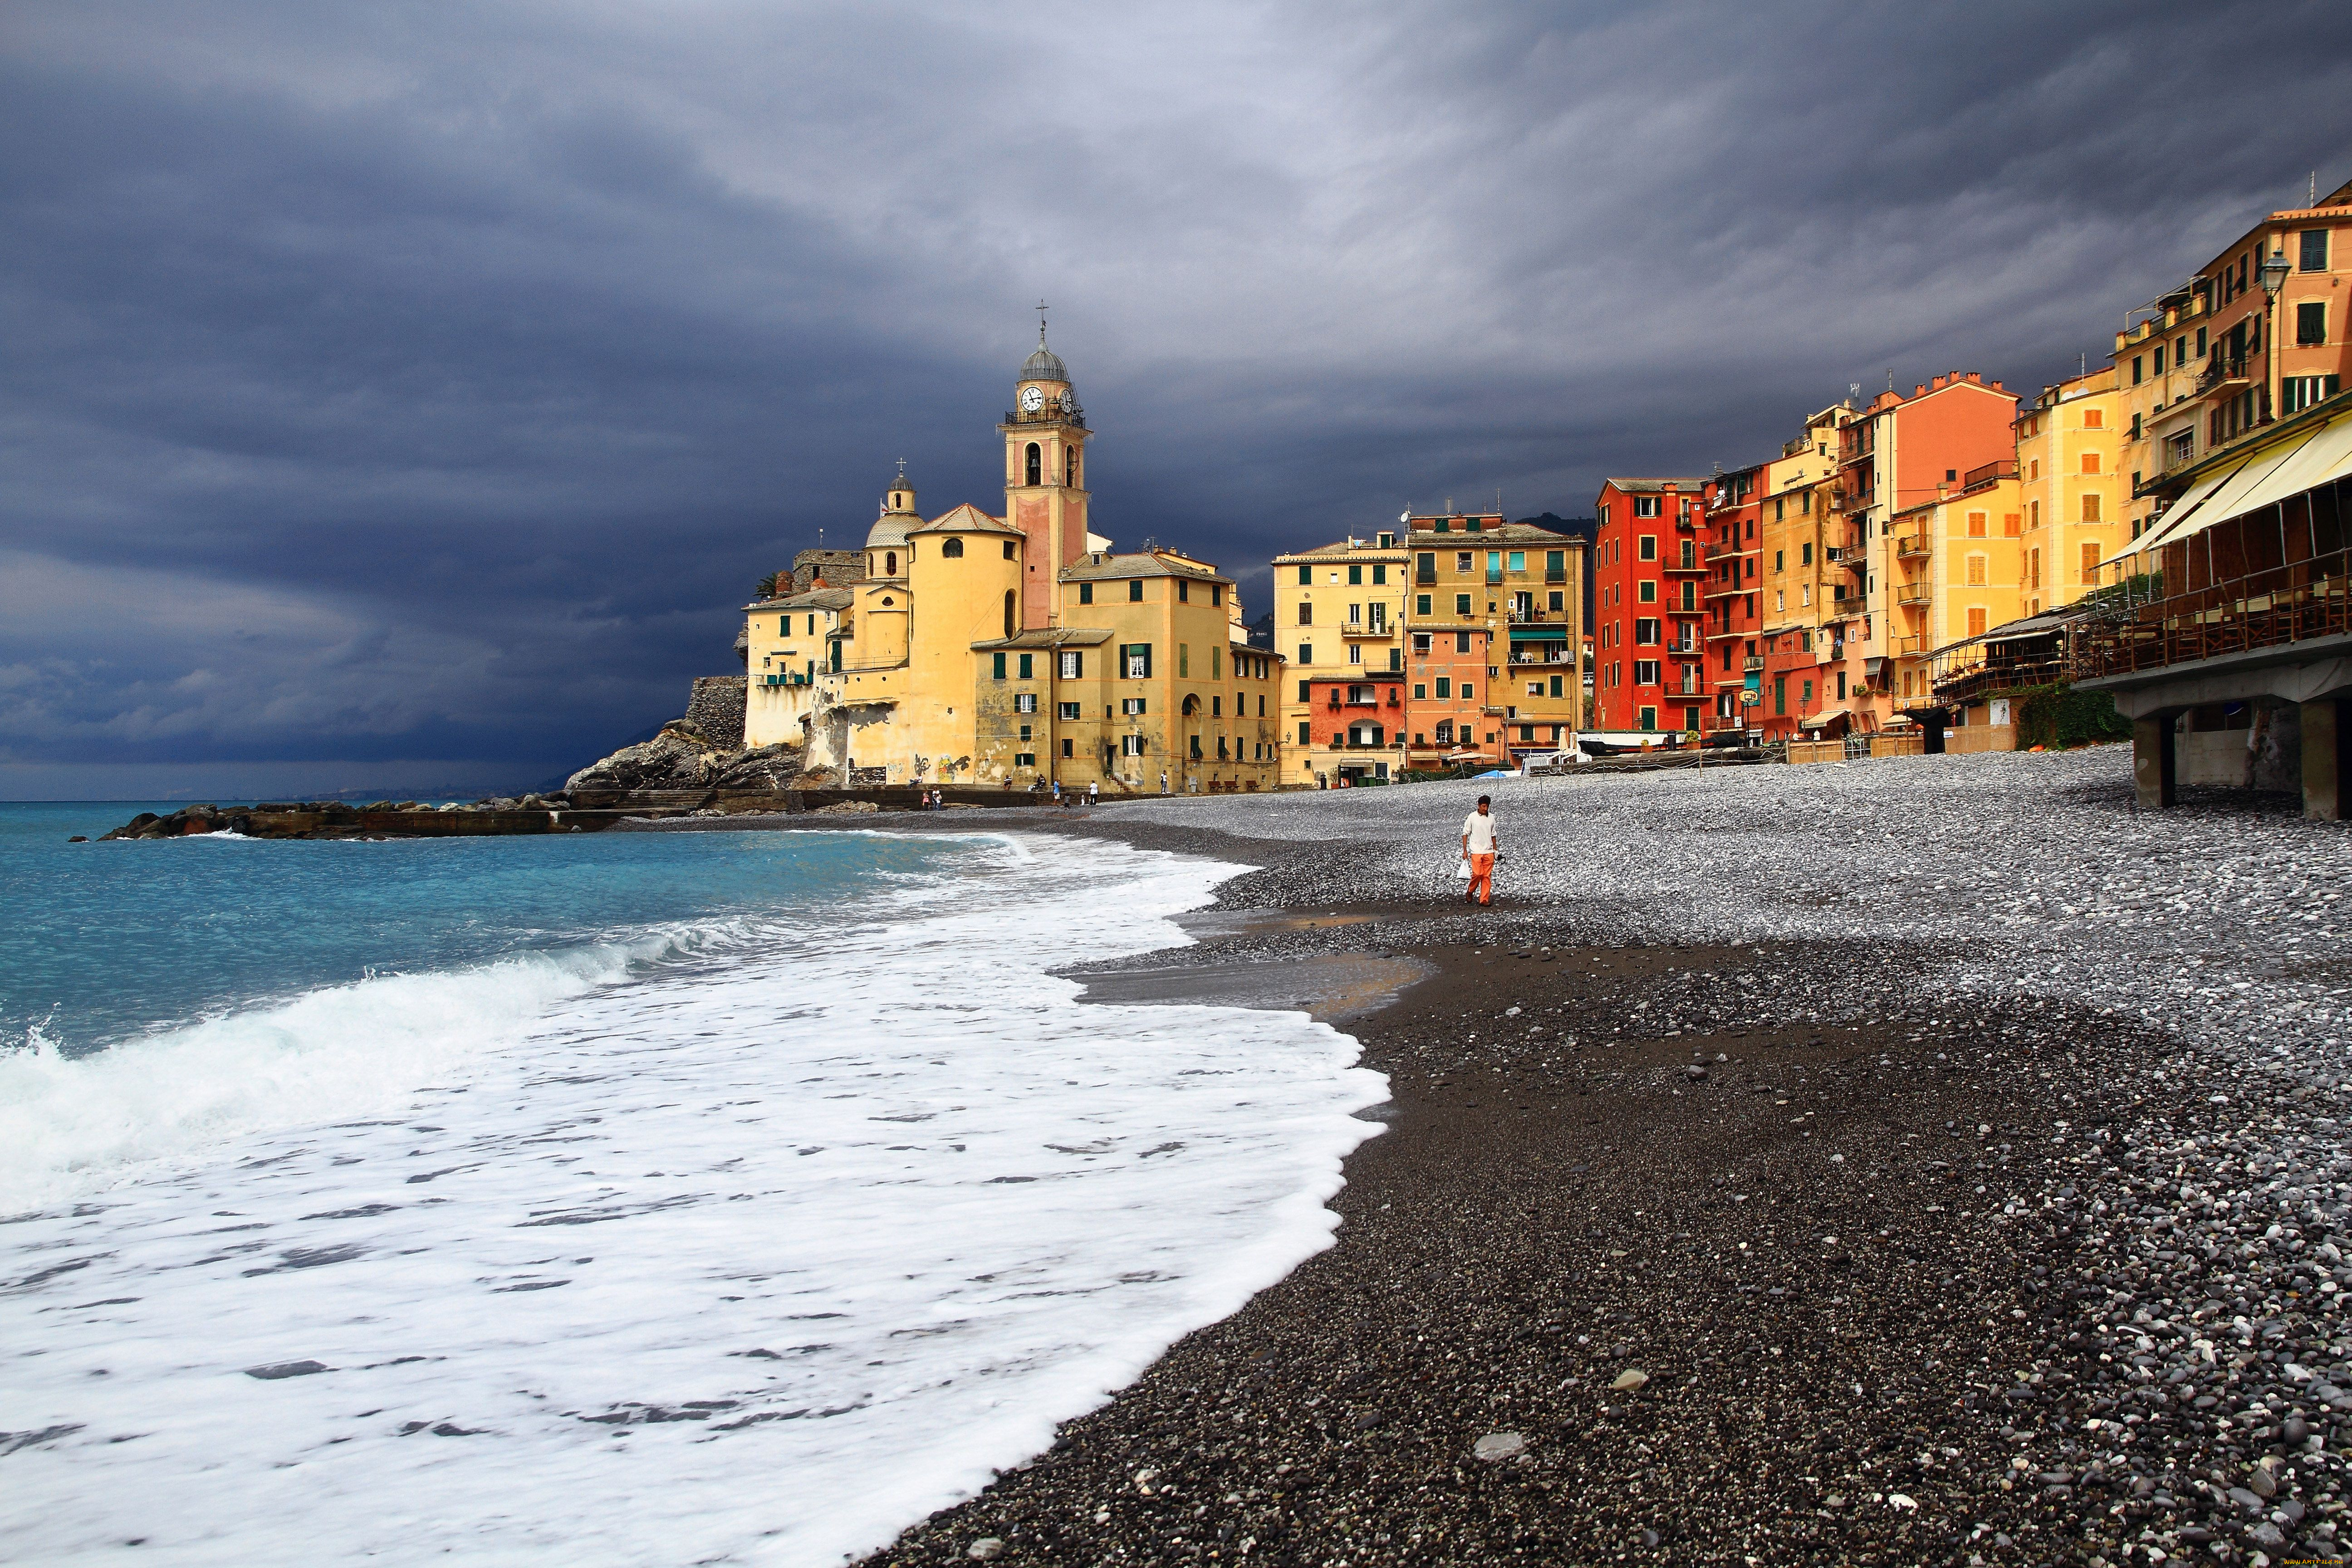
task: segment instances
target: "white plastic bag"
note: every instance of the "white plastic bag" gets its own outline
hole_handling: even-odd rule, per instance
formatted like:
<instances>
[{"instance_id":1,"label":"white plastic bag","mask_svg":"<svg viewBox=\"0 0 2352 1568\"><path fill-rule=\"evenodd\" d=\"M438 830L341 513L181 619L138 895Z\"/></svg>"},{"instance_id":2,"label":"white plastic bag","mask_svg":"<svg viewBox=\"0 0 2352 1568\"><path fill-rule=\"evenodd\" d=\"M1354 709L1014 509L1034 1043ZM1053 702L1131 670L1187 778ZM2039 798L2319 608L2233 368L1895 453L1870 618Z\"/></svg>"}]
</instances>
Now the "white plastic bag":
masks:
<instances>
[{"instance_id":1,"label":"white plastic bag","mask_svg":"<svg viewBox=\"0 0 2352 1568\"><path fill-rule=\"evenodd\" d=\"M1466 859L1458 861L1454 879L1467 882L1473 879L1472 868Z\"/></svg>"}]
</instances>

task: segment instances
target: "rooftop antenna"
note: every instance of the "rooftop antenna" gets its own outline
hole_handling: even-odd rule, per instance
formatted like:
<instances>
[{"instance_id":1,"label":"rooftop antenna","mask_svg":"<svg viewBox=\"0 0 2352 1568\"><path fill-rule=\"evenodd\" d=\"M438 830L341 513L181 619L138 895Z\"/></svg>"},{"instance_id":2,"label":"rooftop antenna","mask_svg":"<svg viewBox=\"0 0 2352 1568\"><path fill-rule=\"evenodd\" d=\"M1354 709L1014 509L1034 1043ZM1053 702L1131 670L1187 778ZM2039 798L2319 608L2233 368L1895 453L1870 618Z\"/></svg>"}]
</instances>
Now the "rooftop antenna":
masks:
<instances>
[{"instance_id":1,"label":"rooftop antenna","mask_svg":"<svg viewBox=\"0 0 2352 1568\"><path fill-rule=\"evenodd\" d=\"M1895 377L1893 370L1889 367L1886 374L1886 390L1890 393L1894 391L1895 384Z\"/></svg>"},{"instance_id":2,"label":"rooftop antenna","mask_svg":"<svg viewBox=\"0 0 2352 1568\"><path fill-rule=\"evenodd\" d=\"M1861 384L1849 384L1849 401L1853 404L1858 405L1862 388Z\"/></svg>"},{"instance_id":3,"label":"rooftop antenna","mask_svg":"<svg viewBox=\"0 0 2352 1568\"><path fill-rule=\"evenodd\" d=\"M2316 195L2315 184L2315 169L2311 172L2306 206L2315 206Z\"/></svg>"},{"instance_id":4,"label":"rooftop antenna","mask_svg":"<svg viewBox=\"0 0 2352 1568\"><path fill-rule=\"evenodd\" d=\"M2082 378L2087 374L2087 353L2078 350L2078 379Z\"/></svg>"}]
</instances>

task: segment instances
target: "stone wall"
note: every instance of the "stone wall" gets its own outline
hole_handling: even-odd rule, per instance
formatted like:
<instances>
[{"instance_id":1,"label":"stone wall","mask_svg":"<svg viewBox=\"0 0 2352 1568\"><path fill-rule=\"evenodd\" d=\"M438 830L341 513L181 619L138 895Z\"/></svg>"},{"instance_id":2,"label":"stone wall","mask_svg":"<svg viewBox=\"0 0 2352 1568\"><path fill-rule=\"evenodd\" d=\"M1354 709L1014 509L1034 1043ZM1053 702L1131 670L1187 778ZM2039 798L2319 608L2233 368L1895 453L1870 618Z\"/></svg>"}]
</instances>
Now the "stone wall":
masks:
<instances>
[{"instance_id":1,"label":"stone wall","mask_svg":"<svg viewBox=\"0 0 2352 1568\"><path fill-rule=\"evenodd\" d=\"M748 681L744 676L696 677L685 717L696 723L713 745L729 752L743 748Z\"/></svg>"},{"instance_id":2,"label":"stone wall","mask_svg":"<svg viewBox=\"0 0 2352 1568\"><path fill-rule=\"evenodd\" d=\"M811 549L799 552L794 555L792 572L793 592L808 592L815 577L822 576L828 587L841 587L863 580L865 576L865 556L863 551L821 550Z\"/></svg>"}]
</instances>

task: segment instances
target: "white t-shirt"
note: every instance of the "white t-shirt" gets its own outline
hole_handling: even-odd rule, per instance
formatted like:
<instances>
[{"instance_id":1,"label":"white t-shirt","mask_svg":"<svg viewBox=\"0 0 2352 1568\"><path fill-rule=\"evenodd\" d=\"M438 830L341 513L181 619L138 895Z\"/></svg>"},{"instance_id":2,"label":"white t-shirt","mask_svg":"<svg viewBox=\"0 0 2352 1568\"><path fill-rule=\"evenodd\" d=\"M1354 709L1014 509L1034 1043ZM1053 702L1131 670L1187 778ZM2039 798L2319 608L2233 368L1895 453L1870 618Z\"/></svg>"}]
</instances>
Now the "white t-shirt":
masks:
<instances>
[{"instance_id":1,"label":"white t-shirt","mask_svg":"<svg viewBox=\"0 0 2352 1568\"><path fill-rule=\"evenodd\" d=\"M1465 819L1464 832L1467 838L1467 851L1474 855L1490 855L1496 853L1496 820L1491 812L1482 813L1474 809Z\"/></svg>"}]
</instances>

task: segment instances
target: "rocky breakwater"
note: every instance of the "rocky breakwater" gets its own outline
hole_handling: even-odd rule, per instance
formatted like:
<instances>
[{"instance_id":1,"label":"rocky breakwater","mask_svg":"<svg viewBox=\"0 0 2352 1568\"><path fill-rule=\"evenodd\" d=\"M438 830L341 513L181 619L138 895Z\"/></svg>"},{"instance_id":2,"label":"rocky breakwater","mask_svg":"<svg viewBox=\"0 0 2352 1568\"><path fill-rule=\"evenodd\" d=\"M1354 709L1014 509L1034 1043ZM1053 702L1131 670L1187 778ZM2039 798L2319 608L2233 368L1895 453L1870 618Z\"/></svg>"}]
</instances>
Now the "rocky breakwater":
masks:
<instances>
[{"instance_id":1,"label":"rocky breakwater","mask_svg":"<svg viewBox=\"0 0 2352 1568\"><path fill-rule=\"evenodd\" d=\"M824 772L803 773L801 747L782 743L732 751L717 744L692 719L668 721L652 739L623 748L570 776L562 795L578 809L635 807L732 812L800 809L795 796L804 784L824 786L835 781Z\"/></svg>"}]
</instances>

